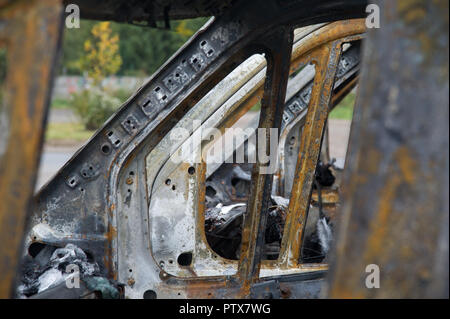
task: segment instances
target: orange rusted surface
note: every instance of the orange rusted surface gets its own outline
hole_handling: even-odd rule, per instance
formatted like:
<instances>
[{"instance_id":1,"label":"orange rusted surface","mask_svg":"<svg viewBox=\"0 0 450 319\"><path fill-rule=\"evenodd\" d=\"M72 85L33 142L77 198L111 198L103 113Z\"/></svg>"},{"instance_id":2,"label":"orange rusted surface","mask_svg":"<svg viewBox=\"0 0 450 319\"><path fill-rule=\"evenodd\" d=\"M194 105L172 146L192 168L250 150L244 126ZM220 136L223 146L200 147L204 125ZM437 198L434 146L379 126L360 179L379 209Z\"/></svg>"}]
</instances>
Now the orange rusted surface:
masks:
<instances>
[{"instance_id":1,"label":"orange rusted surface","mask_svg":"<svg viewBox=\"0 0 450 319\"><path fill-rule=\"evenodd\" d=\"M337 190L333 189L322 189L321 192L322 203L325 204L337 204L339 201L339 193ZM318 203L319 201L318 197L318 193L317 191L313 191L311 198L312 202Z\"/></svg>"},{"instance_id":2,"label":"orange rusted surface","mask_svg":"<svg viewBox=\"0 0 450 319\"><path fill-rule=\"evenodd\" d=\"M249 295L251 284L259 280L265 223L266 215L260 212L267 211L268 199L271 193L272 177L266 174L260 174L261 164L258 160L253 169L252 178L252 182L249 199L247 207L247 214L244 220L244 226L242 232L241 251L238 269L238 277L242 284L241 289L243 295ZM290 53L292 47L293 37L292 30L285 28L281 28L273 33L273 37L269 39L267 44L271 49L268 58L267 79L266 77L265 88L261 105L261 109L259 127L268 129L275 127L280 127L285 97L289 71ZM266 136L266 153L270 153L270 137L268 133Z\"/></svg>"},{"instance_id":3,"label":"orange rusted surface","mask_svg":"<svg viewBox=\"0 0 450 319\"><path fill-rule=\"evenodd\" d=\"M312 60L316 65L316 74L313 87L305 125L302 132L300 149L297 162L297 166L288 211L284 235L282 241L280 253L280 258L282 267L295 267L298 263L303 234L303 230L306 223L307 213L309 207L312 183L316 166L320 151L321 141L325 123L328 113L328 107L331 97L334 76L339 58L340 44L336 43L321 46L317 49Z\"/></svg>"},{"instance_id":4,"label":"orange rusted surface","mask_svg":"<svg viewBox=\"0 0 450 319\"><path fill-rule=\"evenodd\" d=\"M448 190L449 104L448 95L449 1L406 0L389 2L378 1L384 21L382 28L368 33L364 55L365 67L361 75L361 83L357 99L343 181L342 205L339 214L338 235L336 239L336 248L330 267L328 296L332 298L449 298L448 242L449 222ZM367 284L375 282L370 279L379 277L379 287L373 287ZM370 265L375 265L379 272L366 268Z\"/></svg>"},{"instance_id":5,"label":"orange rusted surface","mask_svg":"<svg viewBox=\"0 0 450 319\"><path fill-rule=\"evenodd\" d=\"M0 42L6 44L7 56L7 73L3 105L0 109L0 116L7 120L1 122L2 137L0 151L0 239L1 245L0 252L0 298L9 297L13 289L23 232L34 187L39 160L52 79L52 73L60 40L62 7L60 1L54 0L39 1L1 1L0 6L0 21L2 25L0 32Z\"/></svg>"},{"instance_id":6,"label":"orange rusted surface","mask_svg":"<svg viewBox=\"0 0 450 319\"><path fill-rule=\"evenodd\" d=\"M292 52L292 56L303 56L307 55L310 51L315 49L319 46L337 40L361 34L363 34L366 30L364 19L354 19L348 20L334 22L327 25L314 33L308 37L308 41L303 45ZM293 72L298 69L299 66L302 65L302 60L300 60L291 62L290 71Z\"/></svg>"}]
</instances>

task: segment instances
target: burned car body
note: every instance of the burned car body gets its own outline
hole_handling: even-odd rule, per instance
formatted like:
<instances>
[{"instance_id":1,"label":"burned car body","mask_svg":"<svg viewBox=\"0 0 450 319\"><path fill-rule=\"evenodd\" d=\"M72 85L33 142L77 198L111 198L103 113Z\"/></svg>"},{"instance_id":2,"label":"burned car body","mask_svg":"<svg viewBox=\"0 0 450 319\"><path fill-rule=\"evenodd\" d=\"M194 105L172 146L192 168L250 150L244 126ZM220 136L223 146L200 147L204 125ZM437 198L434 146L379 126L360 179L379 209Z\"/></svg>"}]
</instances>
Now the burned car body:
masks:
<instances>
[{"instance_id":1,"label":"burned car body","mask_svg":"<svg viewBox=\"0 0 450 319\"><path fill-rule=\"evenodd\" d=\"M312 192L328 111L339 98L355 86L357 73L354 64L348 70L339 66L345 55L344 44L360 41L365 30L363 19L351 19L364 16L365 1L326 1L312 5L306 1L229 1L220 9L218 15L205 26L129 99L34 198L24 241L25 253L38 249L36 256L47 247L78 247L99 266L98 275L125 284L117 288L123 296L134 298L187 298L286 297L296 298L319 297L328 265L324 263L304 263L302 259L302 244L311 202L322 202L321 188ZM250 169L234 172L244 180L252 179L248 189L245 217L238 223L241 230L239 248L234 260L220 256L210 246L205 229L205 212L213 206L207 208L207 186L212 187L214 172L220 171L220 165L212 168L206 162L186 162L175 166L170 159L185 140L175 144L167 138L175 128L187 126L192 134L208 121L221 130L234 123L260 99L261 109L255 128L279 128L283 147L278 156L276 173L260 174L262 163L256 162L250 175ZM267 260L266 233L273 209L272 195L290 197L289 203L284 205L283 233L279 240L279 247ZM314 66L313 85L289 86L289 74L307 67L311 62ZM153 24L156 20L171 16L167 6L149 6L141 19ZM243 64L248 67L235 78L238 87L227 87L222 80ZM140 17L130 8L116 20L129 22ZM249 67L248 59L256 54L261 56ZM99 17L110 17L110 6ZM293 29L310 25L296 34ZM196 128L191 122L200 118L200 123ZM291 150L288 144L293 136L295 141ZM91 6L81 0L80 5Z\"/></svg>"},{"instance_id":2,"label":"burned car body","mask_svg":"<svg viewBox=\"0 0 450 319\"><path fill-rule=\"evenodd\" d=\"M142 297L147 290L153 291L160 297L188 297L185 288L176 284L170 284L172 277L195 282L224 282L218 276L236 276L238 261L229 262L214 254L200 238L204 228L200 216L201 194L197 192L205 176L200 175L204 170L199 166L188 166L177 174L157 164L167 162L170 167L169 155L177 153L168 133L165 137L163 131L157 131L162 140L157 144L154 136L150 137L144 122L159 120L175 123L175 119L163 111L157 112L157 105L163 106L173 93L180 91L188 80L195 79L196 73L206 67L207 59L213 59L218 53L221 41L225 43L229 42L234 28L212 32L210 38L205 34L214 23L199 32L192 42L199 42L197 52L191 58L185 59L150 89L141 88L140 92L147 91L141 98L133 97L127 103L130 110L123 116L124 107L115 117L119 126L108 128L108 124L62 170L37 196L36 213L33 217L25 245L29 247L34 242L55 246L70 243L76 245L93 256L106 276L128 284L125 290L129 297ZM235 79L226 78L201 99L184 117L177 121L174 129L182 125L191 126L192 120L225 122L228 126L239 117L229 120L228 114L252 105L241 101L261 94L266 64L262 56L256 61L245 61L237 72L239 76ZM319 55L313 51L321 45L334 45L334 59L338 58L341 43L357 40L351 36L364 32L362 21L346 21L333 25L318 26L305 30L300 30L293 50L295 59L291 66L293 70L316 60ZM326 265L310 266L304 270L300 268L286 269L286 275L326 269ZM238 90L243 71L247 70L247 77L256 74L243 90ZM281 275L273 265L263 265L263 271L268 271L266 276ZM182 266L176 261L184 254L190 254L191 262L188 266ZM304 92L313 96L321 93L312 91L312 78ZM164 236L168 233L172 234L173 243L164 243ZM234 90L230 90L223 83L234 83ZM285 125L289 113L293 118L290 108L285 111ZM102 216L101 209L104 205L108 216ZM129 155L120 155L122 149L128 149ZM186 207L194 207L186 218ZM189 167L194 167L194 174L187 173ZM76 163L83 163L81 167L71 168ZM163 200L167 202L169 211L164 208ZM310 166L310 170L313 174L316 166ZM181 215L170 217L173 211ZM105 164L104 160L112 160L111 164ZM126 168L119 162L127 161ZM159 187L161 194L152 190ZM334 79L330 79L329 85L334 84ZM296 167L291 167L292 176ZM172 224L167 225L167 220L172 220ZM135 145L142 138L140 146ZM168 256L170 249L176 249ZM316 134L322 135L319 128ZM95 154L91 148L97 148ZM170 186L166 185L169 178Z\"/></svg>"}]
</instances>

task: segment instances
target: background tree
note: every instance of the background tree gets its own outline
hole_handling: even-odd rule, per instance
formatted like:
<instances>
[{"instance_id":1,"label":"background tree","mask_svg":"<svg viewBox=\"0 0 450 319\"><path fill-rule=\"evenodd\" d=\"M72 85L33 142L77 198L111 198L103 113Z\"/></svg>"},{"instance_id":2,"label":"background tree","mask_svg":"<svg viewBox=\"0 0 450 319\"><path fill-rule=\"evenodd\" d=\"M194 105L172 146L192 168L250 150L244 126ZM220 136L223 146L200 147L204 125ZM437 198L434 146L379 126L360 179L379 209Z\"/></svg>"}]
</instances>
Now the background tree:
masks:
<instances>
[{"instance_id":1,"label":"background tree","mask_svg":"<svg viewBox=\"0 0 450 319\"><path fill-rule=\"evenodd\" d=\"M114 35L109 22L99 22L93 26L91 32L93 36L89 39L85 40L84 45L85 55L82 56L79 61L81 70L86 72L89 77L93 79L94 85L99 85L103 79L107 76L115 74L119 69L122 63L122 59L119 53L119 35Z\"/></svg>"},{"instance_id":2,"label":"background tree","mask_svg":"<svg viewBox=\"0 0 450 319\"><path fill-rule=\"evenodd\" d=\"M125 75L145 77L154 73L157 69L207 21L207 17L187 20L171 21L171 30L154 29L146 27L111 22L110 26L114 34L119 34L119 53L122 59L122 63L120 68L117 72L118 75ZM65 29L63 46L62 63L60 70L60 74L73 75L82 75L83 71L79 62L85 54L84 47L84 42L92 36L90 31L97 22L89 20L82 20L80 29Z\"/></svg>"}]
</instances>

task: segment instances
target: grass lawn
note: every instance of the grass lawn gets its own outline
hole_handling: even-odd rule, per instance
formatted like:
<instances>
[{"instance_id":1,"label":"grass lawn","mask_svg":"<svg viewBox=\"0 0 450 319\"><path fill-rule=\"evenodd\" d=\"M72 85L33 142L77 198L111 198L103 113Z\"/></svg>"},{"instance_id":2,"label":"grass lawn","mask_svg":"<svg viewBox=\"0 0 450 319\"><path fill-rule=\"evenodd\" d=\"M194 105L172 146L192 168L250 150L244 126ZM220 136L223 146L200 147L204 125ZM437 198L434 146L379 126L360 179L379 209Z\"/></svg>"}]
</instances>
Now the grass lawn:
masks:
<instances>
[{"instance_id":1,"label":"grass lawn","mask_svg":"<svg viewBox=\"0 0 450 319\"><path fill-rule=\"evenodd\" d=\"M45 138L47 143L64 144L70 144L83 142L90 138L94 132L85 129L82 123L48 123ZM51 102L50 108L57 109L70 109L70 103L69 99L58 98L54 98Z\"/></svg>"},{"instance_id":2,"label":"grass lawn","mask_svg":"<svg viewBox=\"0 0 450 319\"><path fill-rule=\"evenodd\" d=\"M330 112L329 117L331 119L342 119L351 120L353 115L353 110L356 94L352 92L351 92Z\"/></svg>"},{"instance_id":3,"label":"grass lawn","mask_svg":"<svg viewBox=\"0 0 450 319\"><path fill-rule=\"evenodd\" d=\"M83 142L90 138L95 131L90 131L85 129L81 123L49 123L46 133L46 141L51 143L52 142L62 143L65 142Z\"/></svg>"},{"instance_id":4,"label":"grass lawn","mask_svg":"<svg viewBox=\"0 0 450 319\"><path fill-rule=\"evenodd\" d=\"M50 108L61 109L69 108L70 106L70 104L69 99L57 98L53 98L51 102Z\"/></svg>"}]
</instances>

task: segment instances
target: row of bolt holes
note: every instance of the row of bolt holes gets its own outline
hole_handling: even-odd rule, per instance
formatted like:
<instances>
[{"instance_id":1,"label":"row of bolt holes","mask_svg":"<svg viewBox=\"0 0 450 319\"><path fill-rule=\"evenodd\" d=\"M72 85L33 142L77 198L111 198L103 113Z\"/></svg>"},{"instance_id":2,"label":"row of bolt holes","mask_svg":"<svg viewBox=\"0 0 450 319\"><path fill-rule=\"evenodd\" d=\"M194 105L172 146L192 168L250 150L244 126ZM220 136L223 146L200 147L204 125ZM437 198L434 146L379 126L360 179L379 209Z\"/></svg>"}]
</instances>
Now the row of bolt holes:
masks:
<instances>
[{"instance_id":1,"label":"row of bolt holes","mask_svg":"<svg viewBox=\"0 0 450 319\"><path fill-rule=\"evenodd\" d=\"M108 144L104 144L101 149L104 154L108 154L110 152L110 148ZM161 89L159 86L154 89L155 92L159 92ZM148 105L150 101L148 101L143 105L144 109ZM167 95L164 95L162 98L163 102L164 101L167 99ZM108 136L112 136L113 132L111 130L108 134ZM180 74L176 72L175 77L180 77ZM117 140L115 143L117 146L120 142L120 140ZM182 64L186 64L186 60L184 60L183 59ZM126 123L131 124L131 122L129 119ZM171 83L171 81L169 78L169 83ZM132 128L135 129L134 125Z\"/></svg>"},{"instance_id":2,"label":"row of bolt holes","mask_svg":"<svg viewBox=\"0 0 450 319\"><path fill-rule=\"evenodd\" d=\"M212 49L208 51L208 56L212 55L212 54L214 51ZM159 86L154 89L155 92L159 92L161 88ZM167 95L163 95L162 100L163 101L165 101L167 99ZM146 108L150 101L147 101L143 106L143 108ZM187 64L186 63L186 59L183 59L182 62L183 65ZM179 78L181 74L177 73L175 75L176 78ZM201 46L203 46L206 44L206 40L201 43ZM197 61L199 60L195 59L193 61L194 64L198 62ZM170 78L167 82L172 83L172 81ZM202 64L198 64L199 69L201 65Z\"/></svg>"},{"instance_id":3,"label":"row of bolt holes","mask_svg":"<svg viewBox=\"0 0 450 319\"><path fill-rule=\"evenodd\" d=\"M104 154L108 154L110 150L110 148L108 144L104 144L101 149ZM157 92L159 92L161 88L160 87L156 87L154 91ZM167 95L164 95L162 98L163 102L164 101L167 99ZM214 51L211 49L212 50L208 51L208 56L212 54ZM206 41L202 41L200 46L204 46L206 43ZM149 103L149 101L143 105L144 109ZM178 78L180 75L181 74L177 73L174 76ZM113 133L111 130L108 134L108 136L111 136ZM120 140L117 140L115 143L117 146L120 142ZM187 60L183 60L181 64L185 64ZM194 65L197 61L197 59L194 59L193 61ZM127 123L130 124L130 122L128 119ZM171 81L169 78L169 83L171 83ZM201 67L200 63L198 66ZM133 129L135 128L133 125Z\"/></svg>"},{"instance_id":4,"label":"row of bolt holes","mask_svg":"<svg viewBox=\"0 0 450 319\"><path fill-rule=\"evenodd\" d=\"M214 52L214 51L215 50L211 49L207 52L207 56L211 56ZM154 90L155 92L159 92L161 88L160 87L156 87ZM167 95L165 95L161 98L163 102L164 101L167 99ZM142 106L145 108L146 108L150 101L148 101ZM196 57L192 62L194 64L196 64L198 60ZM206 41L202 41L201 44L202 48L206 43ZM186 63L186 59L183 59L182 62L183 65L187 64ZM181 74L177 73L175 75L176 78L179 78ZM198 66L200 69L202 65L199 62ZM172 81L170 78L167 82L172 83Z\"/></svg>"},{"instance_id":5,"label":"row of bolt holes","mask_svg":"<svg viewBox=\"0 0 450 319\"><path fill-rule=\"evenodd\" d=\"M108 144L103 144L101 148L102 152L105 154L109 154L110 150L110 148ZM116 146L117 145L119 145L121 141L119 139L115 141ZM157 92L161 91L160 90L160 87L156 87L154 91ZM150 101L148 101L143 105L144 109L148 105ZM163 102L164 101L167 99L167 95L164 95L162 98ZM113 134L113 132L111 130L109 133L108 131L108 136L112 136ZM131 124L131 120L127 120L127 124ZM177 73L176 76L177 77L181 76ZM132 129L135 129L135 127L133 124ZM170 80L169 82L171 82Z\"/></svg>"}]
</instances>

